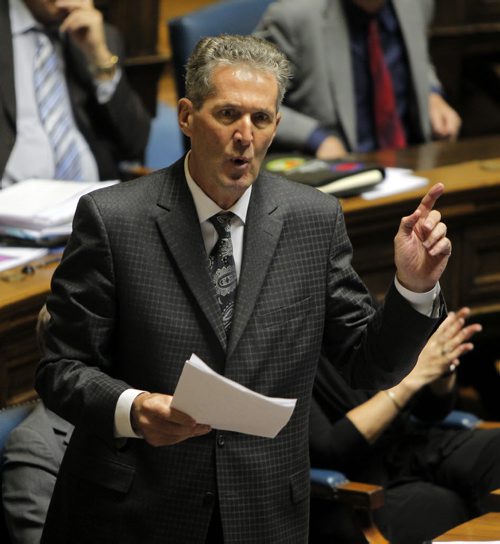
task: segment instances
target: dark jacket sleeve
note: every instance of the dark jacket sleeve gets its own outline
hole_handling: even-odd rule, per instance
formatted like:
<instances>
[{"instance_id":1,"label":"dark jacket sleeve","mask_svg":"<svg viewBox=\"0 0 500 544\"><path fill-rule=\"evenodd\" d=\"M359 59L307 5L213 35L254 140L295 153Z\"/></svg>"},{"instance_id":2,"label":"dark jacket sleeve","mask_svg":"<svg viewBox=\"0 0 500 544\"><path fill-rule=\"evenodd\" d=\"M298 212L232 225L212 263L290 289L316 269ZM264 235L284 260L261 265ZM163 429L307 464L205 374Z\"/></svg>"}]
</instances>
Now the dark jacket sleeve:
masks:
<instances>
[{"instance_id":1,"label":"dark jacket sleeve","mask_svg":"<svg viewBox=\"0 0 500 544\"><path fill-rule=\"evenodd\" d=\"M310 414L310 435L309 440L311 461L312 467L330 468L344 472L349 471L350 467L357 464L364 457L369 454L370 447L364 437L347 417L342 416L336 421L332 423L321 409L316 400L313 399Z\"/></svg>"}]
</instances>

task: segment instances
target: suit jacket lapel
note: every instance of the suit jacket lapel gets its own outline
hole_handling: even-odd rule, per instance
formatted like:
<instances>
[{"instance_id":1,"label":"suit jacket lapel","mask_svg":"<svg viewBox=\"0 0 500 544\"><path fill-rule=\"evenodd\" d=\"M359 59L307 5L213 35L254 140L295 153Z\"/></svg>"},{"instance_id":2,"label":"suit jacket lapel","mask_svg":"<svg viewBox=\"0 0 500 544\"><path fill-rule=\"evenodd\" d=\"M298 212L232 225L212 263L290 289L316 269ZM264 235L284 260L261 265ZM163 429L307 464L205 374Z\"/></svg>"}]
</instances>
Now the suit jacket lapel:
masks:
<instances>
[{"instance_id":1,"label":"suit jacket lapel","mask_svg":"<svg viewBox=\"0 0 500 544\"><path fill-rule=\"evenodd\" d=\"M417 3L410 1L394 0L393 4L401 30L408 58L412 81L410 82L410 86L414 92L419 114L419 121L420 130L423 132L422 137L429 137L430 133L428 127L429 69L427 51L427 37L426 28L421 25L420 21L423 16L422 9Z\"/></svg>"},{"instance_id":2,"label":"suit jacket lapel","mask_svg":"<svg viewBox=\"0 0 500 544\"><path fill-rule=\"evenodd\" d=\"M354 149L357 145L356 126L356 119L354 97L354 91L351 54L349 45L350 41L347 21L340 1L329 2L324 26L322 30L325 34L326 54L332 56L333 61L326 64L331 72L330 78L331 84L331 92L336 104L336 111L350 146Z\"/></svg>"},{"instance_id":3,"label":"suit jacket lapel","mask_svg":"<svg viewBox=\"0 0 500 544\"><path fill-rule=\"evenodd\" d=\"M14 77L13 50L11 34L11 29L9 17L9 4L8 0L1 0L0 19L0 43L2 52L0 55L0 97L2 101L10 123L14 130L16 125L16 105Z\"/></svg>"},{"instance_id":4,"label":"suit jacket lapel","mask_svg":"<svg viewBox=\"0 0 500 544\"><path fill-rule=\"evenodd\" d=\"M198 218L193 201L184 177L183 166L183 158L171 168L165 171L166 180L158 201L158 213L156 219L160 232L178 265L179 270L224 349L226 348L226 337L222 322L221 312L215 294L215 290L208 273L206 252L202 237Z\"/></svg>"},{"instance_id":5,"label":"suit jacket lapel","mask_svg":"<svg viewBox=\"0 0 500 544\"><path fill-rule=\"evenodd\" d=\"M265 175L261 175L254 184L245 227L244 248L242 266L238 288L235 310L232 324L227 354L227 359L231 356L244 330L253 311L255 304L275 251L282 229L282 221L274 215L278 209L278 205L273 193L268 190L269 185L265 183Z\"/></svg>"}]
</instances>

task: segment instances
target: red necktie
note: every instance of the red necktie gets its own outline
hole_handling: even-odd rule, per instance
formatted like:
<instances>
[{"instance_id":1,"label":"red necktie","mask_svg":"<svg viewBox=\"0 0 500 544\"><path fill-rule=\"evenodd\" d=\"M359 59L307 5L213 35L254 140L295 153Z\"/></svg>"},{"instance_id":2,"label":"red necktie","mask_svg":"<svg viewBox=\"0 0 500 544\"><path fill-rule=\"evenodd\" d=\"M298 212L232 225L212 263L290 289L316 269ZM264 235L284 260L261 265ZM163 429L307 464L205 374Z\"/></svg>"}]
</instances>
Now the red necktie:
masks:
<instances>
[{"instance_id":1,"label":"red necktie","mask_svg":"<svg viewBox=\"0 0 500 544\"><path fill-rule=\"evenodd\" d=\"M399 149L406 146L406 139L400 118L397 111L396 103L392 81L383 53L381 45L377 21L374 17L369 23L368 38L369 59L373 85L373 102L374 110L375 128L379 149Z\"/></svg>"}]
</instances>

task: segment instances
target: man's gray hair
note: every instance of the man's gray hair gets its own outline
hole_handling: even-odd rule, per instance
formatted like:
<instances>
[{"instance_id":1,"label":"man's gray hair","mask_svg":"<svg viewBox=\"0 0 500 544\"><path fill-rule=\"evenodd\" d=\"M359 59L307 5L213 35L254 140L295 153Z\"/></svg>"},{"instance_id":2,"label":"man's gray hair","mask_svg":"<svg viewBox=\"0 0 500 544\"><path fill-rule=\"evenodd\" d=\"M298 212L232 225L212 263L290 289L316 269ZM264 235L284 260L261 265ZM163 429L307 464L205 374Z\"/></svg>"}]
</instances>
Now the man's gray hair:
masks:
<instances>
[{"instance_id":1,"label":"man's gray hair","mask_svg":"<svg viewBox=\"0 0 500 544\"><path fill-rule=\"evenodd\" d=\"M214 94L215 90L212 81L212 76L215 69L221 65L230 66L245 65L251 68L269 73L275 76L278 86L278 92L277 109L282 102L291 71L289 62L283 53L275 46L264 39L249 35L221 35L214 37L206 37L201 39L196 46L187 63L185 80L186 88L186 96L193 104L196 109L200 109L207 98Z\"/></svg>"}]
</instances>

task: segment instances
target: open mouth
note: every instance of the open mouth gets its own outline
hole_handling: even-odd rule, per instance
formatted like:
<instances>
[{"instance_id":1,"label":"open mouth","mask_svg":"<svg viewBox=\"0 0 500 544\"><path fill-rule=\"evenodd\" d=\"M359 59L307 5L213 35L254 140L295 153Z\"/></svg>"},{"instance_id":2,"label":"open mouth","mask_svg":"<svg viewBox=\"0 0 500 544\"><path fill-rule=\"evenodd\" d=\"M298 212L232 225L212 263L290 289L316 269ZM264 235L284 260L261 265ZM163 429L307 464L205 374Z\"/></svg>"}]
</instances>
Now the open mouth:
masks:
<instances>
[{"instance_id":1,"label":"open mouth","mask_svg":"<svg viewBox=\"0 0 500 544\"><path fill-rule=\"evenodd\" d=\"M250 163L250 159L248 159L244 157L237 157L232 159L233 164L238 167L243 167Z\"/></svg>"}]
</instances>

